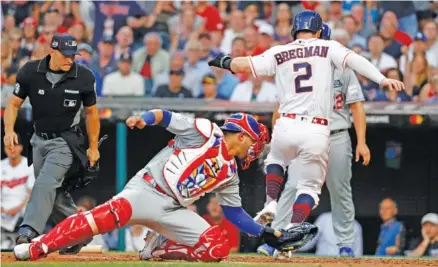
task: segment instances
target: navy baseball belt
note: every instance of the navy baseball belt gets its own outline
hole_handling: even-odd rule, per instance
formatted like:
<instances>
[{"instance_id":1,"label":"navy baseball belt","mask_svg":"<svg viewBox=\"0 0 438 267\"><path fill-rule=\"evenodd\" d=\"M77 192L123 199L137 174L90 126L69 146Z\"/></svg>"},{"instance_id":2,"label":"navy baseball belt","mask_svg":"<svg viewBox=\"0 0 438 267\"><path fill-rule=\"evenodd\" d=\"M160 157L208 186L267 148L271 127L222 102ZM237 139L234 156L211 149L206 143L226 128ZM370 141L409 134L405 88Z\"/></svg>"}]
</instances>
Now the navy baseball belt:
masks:
<instances>
[{"instance_id":1,"label":"navy baseball belt","mask_svg":"<svg viewBox=\"0 0 438 267\"><path fill-rule=\"evenodd\" d=\"M45 140L50 140L55 138L62 137L62 133L65 132L65 131L50 132L41 132L35 131L35 134L41 138ZM68 131L72 130L76 132L81 132L79 126L74 126L67 130L66 131Z\"/></svg>"},{"instance_id":2,"label":"navy baseball belt","mask_svg":"<svg viewBox=\"0 0 438 267\"><path fill-rule=\"evenodd\" d=\"M347 129L337 129L339 130L334 130L330 132L330 136L331 135L343 132L349 130Z\"/></svg>"}]
</instances>

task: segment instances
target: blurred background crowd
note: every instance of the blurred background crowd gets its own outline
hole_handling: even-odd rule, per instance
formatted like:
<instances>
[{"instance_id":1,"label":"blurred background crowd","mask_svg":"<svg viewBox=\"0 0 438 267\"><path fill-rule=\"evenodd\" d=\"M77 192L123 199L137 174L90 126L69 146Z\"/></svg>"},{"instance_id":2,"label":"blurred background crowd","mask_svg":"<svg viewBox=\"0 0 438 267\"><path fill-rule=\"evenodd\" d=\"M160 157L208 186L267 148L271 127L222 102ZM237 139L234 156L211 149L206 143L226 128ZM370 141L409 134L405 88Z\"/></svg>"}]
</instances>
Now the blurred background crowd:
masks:
<instances>
[{"instance_id":1,"label":"blurred background crowd","mask_svg":"<svg viewBox=\"0 0 438 267\"><path fill-rule=\"evenodd\" d=\"M99 97L120 97L124 96L215 99L246 102L275 102L275 79L271 77L254 78L249 75L234 75L226 70L208 67L207 61L219 53L228 53L233 57L260 54L272 46L292 42L290 32L294 15L305 9L317 11L332 28L332 38L367 58L388 77L404 81L407 89L403 92L389 92L363 77L358 76L367 101L438 103L438 1L294 1L108 1L1 1L1 82L2 100L13 91L17 70L29 60L41 59L48 54L51 39L55 33L67 32L78 38L80 55L75 60L89 67L96 77L96 91ZM438 256L438 214L425 214L420 223L422 228L417 239L406 238L403 223L397 220L398 204L390 198L383 200L376 209L382 221L375 251L376 255ZM1 190L2 248L10 247L16 227L19 222L33 185L33 172L19 150L1 161ZM211 197L190 209L200 212L209 223L220 225L230 240L234 251L240 251L241 233L226 220L215 198ZM306 249L321 255L330 255L333 247L337 250L329 212L318 216L316 223L323 231ZM127 251L137 251L142 248L147 229L141 226L133 226L126 229L125 240ZM102 245L108 250L117 249L117 231L95 237L93 243ZM79 211L92 209L97 201L86 195L77 202ZM362 255L362 226L356 222L357 245L356 256Z\"/></svg>"},{"instance_id":2,"label":"blurred background crowd","mask_svg":"<svg viewBox=\"0 0 438 267\"><path fill-rule=\"evenodd\" d=\"M54 33L69 32L77 38L81 55L77 57L77 62L87 65L97 77L96 90L99 97L131 96L216 99L246 102L255 101L259 102L274 101L275 80L271 77L254 78L249 75L233 75L225 70L208 67L207 60L219 53L229 53L233 57L259 54L272 46L292 41L290 36L291 24L294 14L305 9L317 11L332 28L332 38L366 57L388 77L403 80L407 86L407 91L398 93L385 91L362 76L358 76L366 97L367 101L405 102L409 101L438 102L438 52L437 1L297 1L293 2L279 1L84 1L1 1L2 22L1 67L2 91L4 95L14 87L16 71L29 60L43 58L48 52L49 44Z\"/></svg>"}]
</instances>

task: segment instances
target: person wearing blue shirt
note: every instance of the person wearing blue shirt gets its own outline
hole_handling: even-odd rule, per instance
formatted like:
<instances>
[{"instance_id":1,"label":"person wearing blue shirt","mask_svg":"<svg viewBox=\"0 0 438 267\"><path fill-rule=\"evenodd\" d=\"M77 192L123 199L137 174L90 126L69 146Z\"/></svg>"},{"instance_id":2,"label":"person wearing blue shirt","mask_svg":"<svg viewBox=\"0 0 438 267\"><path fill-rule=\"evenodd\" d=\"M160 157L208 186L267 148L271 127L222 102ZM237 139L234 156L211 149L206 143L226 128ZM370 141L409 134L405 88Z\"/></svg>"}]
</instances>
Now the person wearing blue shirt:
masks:
<instances>
[{"instance_id":1,"label":"person wearing blue shirt","mask_svg":"<svg viewBox=\"0 0 438 267\"><path fill-rule=\"evenodd\" d=\"M389 198L385 198L380 204L380 208L379 212L383 223L380 228L380 231L378 241L378 245L376 251L376 256L390 256L399 255L403 253L404 246L405 242L405 229L402 222L399 221L395 218L398 212L397 205L395 201Z\"/></svg>"},{"instance_id":2,"label":"person wearing blue shirt","mask_svg":"<svg viewBox=\"0 0 438 267\"><path fill-rule=\"evenodd\" d=\"M81 55L76 56L76 62L80 64L84 65L90 69L92 71L95 78L96 83L95 88L97 96L102 96L101 92L102 90L102 86L103 80L99 73L94 69L92 67L91 61L94 50L93 49L90 44L84 43L82 43L78 45L78 51Z\"/></svg>"},{"instance_id":3,"label":"person wearing blue shirt","mask_svg":"<svg viewBox=\"0 0 438 267\"><path fill-rule=\"evenodd\" d=\"M234 90L239 83L239 79L228 71L223 69L217 68L212 68L212 71L216 78L217 84L217 92L226 99L230 99L231 96L234 91Z\"/></svg>"}]
</instances>

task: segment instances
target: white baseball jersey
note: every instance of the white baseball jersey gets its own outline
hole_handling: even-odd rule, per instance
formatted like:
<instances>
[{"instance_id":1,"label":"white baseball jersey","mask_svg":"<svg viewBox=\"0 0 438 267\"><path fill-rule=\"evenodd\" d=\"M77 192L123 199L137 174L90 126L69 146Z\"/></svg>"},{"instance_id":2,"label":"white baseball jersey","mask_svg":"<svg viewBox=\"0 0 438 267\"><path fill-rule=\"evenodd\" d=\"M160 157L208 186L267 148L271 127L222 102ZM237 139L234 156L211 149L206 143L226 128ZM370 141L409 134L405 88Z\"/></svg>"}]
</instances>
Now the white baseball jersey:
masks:
<instances>
[{"instance_id":1,"label":"white baseball jersey","mask_svg":"<svg viewBox=\"0 0 438 267\"><path fill-rule=\"evenodd\" d=\"M32 167L27 166L27 159L23 156L21 162L17 166L13 167L10 165L8 157L1 161L1 207L5 209L9 209L14 208L20 204L26 199L28 190L32 189L33 185L35 181L34 175L34 171Z\"/></svg>"},{"instance_id":2,"label":"white baseball jersey","mask_svg":"<svg viewBox=\"0 0 438 267\"><path fill-rule=\"evenodd\" d=\"M347 129L351 127L350 110L349 105L356 102L360 102L365 100L361 87L353 70L348 68L343 72L336 69L334 72L334 82L333 80L334 97L333 114L332 112L330 128L332 130Z\"/></svg>"},{"instance_id":3,"label":"white baseball jersey","mask_svg":"<svg viewBox=\"0 0 438 267\"><path fill-rule=\"evenodd\" d=\"M346 48L336 41L311 38L313 39L299 39L289 44L276 46L269 49L259 56L249 57L251 70L254 76L271 76L276 75L276 82L277 92L272 92L278 96L279 105L279 113L293 113L303 115L309 115L329 119L332 112L333 95L332 91L333 71L335 66L338 70L343 70L346 56L353 51Z\"/></svg>"}]
</instances>

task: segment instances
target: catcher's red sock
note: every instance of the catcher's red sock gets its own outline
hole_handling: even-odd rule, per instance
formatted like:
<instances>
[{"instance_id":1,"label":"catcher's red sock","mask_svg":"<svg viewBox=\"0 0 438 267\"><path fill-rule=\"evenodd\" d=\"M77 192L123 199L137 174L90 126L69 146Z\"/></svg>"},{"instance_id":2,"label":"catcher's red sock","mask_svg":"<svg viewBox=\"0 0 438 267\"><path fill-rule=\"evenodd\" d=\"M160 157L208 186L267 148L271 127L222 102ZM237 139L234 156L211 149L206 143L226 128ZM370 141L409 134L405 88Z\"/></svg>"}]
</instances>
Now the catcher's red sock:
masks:
<instances>
[{"instance_id":1,"label":"catcher's red sock","mask_svg":"<svg viewBox=\"0 0 438 267\"><path fill-rule=\"evenodd\" d=\"M276 164L269 164L266 169L267 173L266 178L266 188L267 200L273 200L277 201L281 188L284 179L283 174L284 176L284 171L282 167L280 165Z\"/></svg>"},{"instance_id":2,"label":"catcher's red sock","mask_svg":"<svg viewBox=\"0 0 438 267\"><path fill-rule=\"evenodd\" d=\"M314 205L314 198L307 194L300 194L296 200L292 208L293 214L291 221L291 223L301 223L305 221L309 215Z\"/></svg>"},{"instance_id":3,"label":"catcher's red sock","mask_svg":"<svg viewBox=\"0 0 438 267\"><path fill-rule=\"evenodd\" d=\"M41 237L39 241L48 246L48 253L56 251L60 249L72 246L83 242L98 234L103 234L124 226L129 220L132 214L132 209L130 203L125 198L118 198L120 199L111 200L103 204L96 207L90 211L73 215L64 220L53 228L46 234Z\"/></svg>"}]
</instances>

